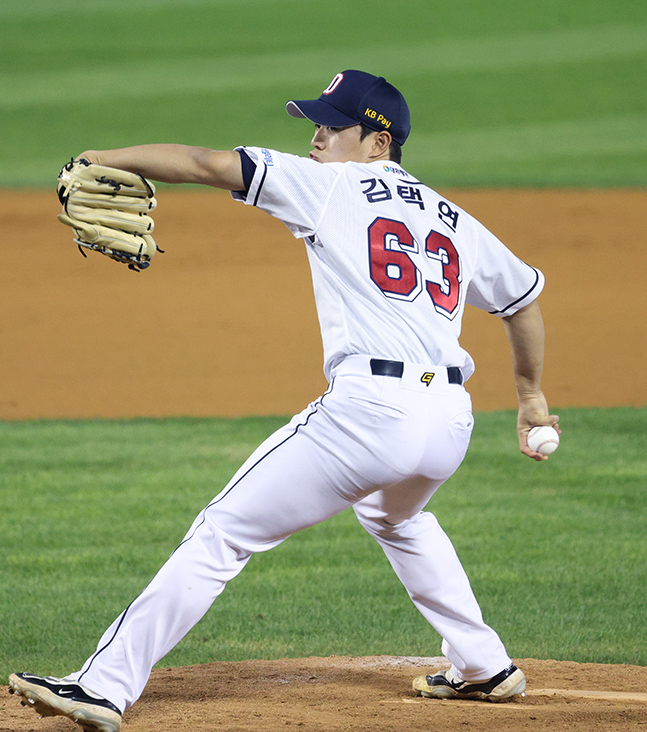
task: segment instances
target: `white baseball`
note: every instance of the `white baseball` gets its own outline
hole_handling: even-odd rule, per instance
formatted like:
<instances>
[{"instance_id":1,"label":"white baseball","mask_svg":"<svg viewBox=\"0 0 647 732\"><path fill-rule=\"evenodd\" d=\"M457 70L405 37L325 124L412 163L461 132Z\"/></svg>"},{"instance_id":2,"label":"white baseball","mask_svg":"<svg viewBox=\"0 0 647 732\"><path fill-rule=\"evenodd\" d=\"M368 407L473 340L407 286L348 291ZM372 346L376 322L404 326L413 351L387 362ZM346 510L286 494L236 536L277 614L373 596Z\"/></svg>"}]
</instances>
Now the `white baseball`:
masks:
<instances>
[{"instance_id":1,"label":"white baseball","mask_svg":"<svg viewBox=\"0 0 647 732\"><path fill-rule=\"evenodd\" d=\"M553 427L547 426L535 426L528 432L528 446L533 450L543 455L549 455L553 453L559 445L560 439L558 432Z\"/></svg>"}]
</instances>

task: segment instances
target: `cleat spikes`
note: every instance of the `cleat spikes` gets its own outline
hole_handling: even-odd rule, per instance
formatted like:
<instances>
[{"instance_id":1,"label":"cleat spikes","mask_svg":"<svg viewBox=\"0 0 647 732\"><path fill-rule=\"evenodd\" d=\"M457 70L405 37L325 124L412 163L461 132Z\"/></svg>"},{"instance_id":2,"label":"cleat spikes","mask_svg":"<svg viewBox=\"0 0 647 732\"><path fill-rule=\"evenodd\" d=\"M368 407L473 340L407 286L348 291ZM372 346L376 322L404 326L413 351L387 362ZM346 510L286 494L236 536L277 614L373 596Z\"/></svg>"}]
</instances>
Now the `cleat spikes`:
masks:
<instances>
[{"instance_id":1,"label":"cleat spikes","mask_svg":"<svg viewBox=\"0 0 647 732\"><path fill-rule=\"evenodd\" d=\"M417 695L424 697L446 699L450 698L487 700L493 702L506 700L516 695L522 695L526 687L526 680L523 672L511 664L508 668L486 681L480 682L470 682L464 681L455 675L452 669L443 670L430 675L417 677L413 682L413 688Z\"/></svg>"},{"instance_id":2,"label":"cleat spikes","mask_svg":"<svg viewBox=\"0 0 647 732\"><path fill-rule=\"evenodd\" d=\"M119 709L106 699L101 697L77 683L64 679L49 677L40 677L26 673L10 674L9 684L15 694L19 695L21 704L32 708L42 718L46 716L65 716L77 723L86 732L119 732L121 725L121 715Z\"/></svg>"}]
</instances>

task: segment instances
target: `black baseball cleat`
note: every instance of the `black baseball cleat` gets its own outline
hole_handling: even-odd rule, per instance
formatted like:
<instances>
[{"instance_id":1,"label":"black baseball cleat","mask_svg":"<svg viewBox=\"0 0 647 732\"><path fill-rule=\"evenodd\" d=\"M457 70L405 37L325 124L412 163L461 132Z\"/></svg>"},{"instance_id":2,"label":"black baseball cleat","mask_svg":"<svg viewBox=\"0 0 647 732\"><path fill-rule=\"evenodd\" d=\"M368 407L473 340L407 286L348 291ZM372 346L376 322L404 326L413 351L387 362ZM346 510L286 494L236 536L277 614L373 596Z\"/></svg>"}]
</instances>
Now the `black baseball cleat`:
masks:
<instances>
[{"instance_id":1,"label":"black baseball cleat","mask_svg":"<svg viewBox=\"0 0 647 732\"><path fill-rule=\"evenodd\" d=\"M26 673L10 674L9 681L10 693L16 694L22 697L21 702L24 706L29 706L42 716L67 716L79 725L86 732L118 732L121 726L121 714L118 708L107 700L95 694L76 682L52 677L41 677Z\"/></svg>"},{"instance_id":2,"label":"black baseball cleat","mask_svg":"<svg viewBox=\"0 0 647 732\"><path fill-rule=\"evenodd\" d=\"M487 681L479 682L463 681L454 674L451 669L440 671L432 675L416 677L413 682L413 688L417 695L430 698L482 699L495 702L507 699L518 694L525 695L526 680L522 671L512 664L507 668Z\"/></svg>"}]
</instances>

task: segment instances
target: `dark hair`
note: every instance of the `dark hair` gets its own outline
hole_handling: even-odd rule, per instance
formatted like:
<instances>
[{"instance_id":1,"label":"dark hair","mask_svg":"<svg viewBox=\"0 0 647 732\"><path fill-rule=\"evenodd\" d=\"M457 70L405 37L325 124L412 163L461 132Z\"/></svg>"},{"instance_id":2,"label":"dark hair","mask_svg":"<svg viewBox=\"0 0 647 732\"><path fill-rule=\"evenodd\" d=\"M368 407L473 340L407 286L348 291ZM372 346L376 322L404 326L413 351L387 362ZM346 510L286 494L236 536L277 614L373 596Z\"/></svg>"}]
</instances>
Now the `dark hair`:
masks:
<instances>
[{"instance_id":1,"label":"dark hair","mask_svg":"<svg viewBox=\"0 0 647 732\"><path fill-rule=\"evenodd\" d=\"M401 164L402 156L402 146L392 138L389 149L390 160L398 164ZM368 135L377 131L360 122L361 133L360 131L360 141L364 140Z\"/></svg>"}]
</instances>

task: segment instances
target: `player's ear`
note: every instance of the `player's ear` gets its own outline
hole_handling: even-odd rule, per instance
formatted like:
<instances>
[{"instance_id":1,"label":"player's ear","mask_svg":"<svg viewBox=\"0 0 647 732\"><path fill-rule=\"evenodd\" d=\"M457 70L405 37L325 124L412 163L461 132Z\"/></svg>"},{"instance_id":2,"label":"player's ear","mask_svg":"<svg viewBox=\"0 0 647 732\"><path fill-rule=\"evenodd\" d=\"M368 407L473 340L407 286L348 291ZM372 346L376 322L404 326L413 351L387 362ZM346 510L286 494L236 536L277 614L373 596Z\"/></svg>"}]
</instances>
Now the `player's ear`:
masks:
<instances>
[{"instance_id":1,"label":"player's ear","mask_svg":"<svg viewBox=\"0 0 647 732\"><path fill-rule=\"evenodd\" d=\"M377 131L374 137L372 155L373 158L378 159L389 153L392 137L387 130Z\"/></svg>"}]
</instances>

